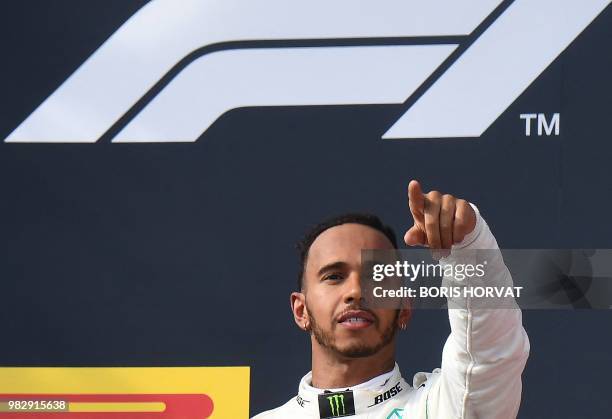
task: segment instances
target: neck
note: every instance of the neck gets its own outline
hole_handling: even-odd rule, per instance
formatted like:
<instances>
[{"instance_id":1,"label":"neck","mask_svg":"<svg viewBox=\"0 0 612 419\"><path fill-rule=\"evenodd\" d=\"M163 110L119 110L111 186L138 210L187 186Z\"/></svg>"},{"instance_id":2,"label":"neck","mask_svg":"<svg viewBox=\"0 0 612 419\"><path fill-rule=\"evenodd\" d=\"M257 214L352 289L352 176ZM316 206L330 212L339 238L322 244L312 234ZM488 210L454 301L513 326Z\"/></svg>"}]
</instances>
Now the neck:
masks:
<instances>
[{"instance_id":1,"label":"neck","mask_svg":"<svg viewBox=\"0 0 612 419\"><path fill-rule=\"evenodd\" d=\"M367 357L353 358L343 356L334 351L320 345L313 337L312 348L312 387L323 389L350 387L363 383L373 378L390 371L395 367L395 346L393 341L384 347L375 354Z\"/></svg>"}]
</instances>

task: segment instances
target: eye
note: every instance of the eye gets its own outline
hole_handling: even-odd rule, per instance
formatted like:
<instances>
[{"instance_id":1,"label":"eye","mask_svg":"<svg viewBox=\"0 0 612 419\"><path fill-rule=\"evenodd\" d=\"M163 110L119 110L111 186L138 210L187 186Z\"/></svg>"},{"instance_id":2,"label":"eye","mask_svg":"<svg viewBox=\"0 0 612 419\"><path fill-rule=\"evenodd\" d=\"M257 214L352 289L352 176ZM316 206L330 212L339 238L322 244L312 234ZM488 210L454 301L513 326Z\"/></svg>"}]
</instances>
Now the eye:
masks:
<instances>
[{"instance_id":1,"label":"eye","mask_svg":"<svg viewBox=\"0 0 612 419\"><path fill-rule=\"evenodd\" d=\"M326 274L322 279L324 280L337 281L343 279L343 275L341 273L335 272L333 273Z\"/></svg>"}]
</instances>

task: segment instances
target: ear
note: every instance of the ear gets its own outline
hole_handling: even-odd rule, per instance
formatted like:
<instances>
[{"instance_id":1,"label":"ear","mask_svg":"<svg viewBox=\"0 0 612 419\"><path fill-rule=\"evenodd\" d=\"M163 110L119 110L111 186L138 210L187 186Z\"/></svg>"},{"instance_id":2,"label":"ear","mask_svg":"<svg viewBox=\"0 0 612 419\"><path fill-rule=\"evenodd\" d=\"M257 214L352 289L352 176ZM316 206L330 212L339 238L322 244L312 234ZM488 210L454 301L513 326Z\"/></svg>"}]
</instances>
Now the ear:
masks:
<instances>
[{"instance_id":1,"label":"ear","mask_svg":"<svg viewBox=\"0 0 612 419\"><path fill-rule=\"evenodd\" d=\"M398 317L398 323L401 325L408 325L411 319L412 315L412 306L410 298L402 298L402 302L399 316Z\"/></svg>"},{"instance_id":2,"label":"ear","mask_svg":"<svg viewBox=\"0 0 612 419\"><path fill-rule=\"evenodd\" d=\"M301 292L293 292L290 296L290 302L291 308L294 318L294 320L300 329L305 330L309 330L310 324L308 313L306 309L305 295Z\"/></svg>"}]
</instances>

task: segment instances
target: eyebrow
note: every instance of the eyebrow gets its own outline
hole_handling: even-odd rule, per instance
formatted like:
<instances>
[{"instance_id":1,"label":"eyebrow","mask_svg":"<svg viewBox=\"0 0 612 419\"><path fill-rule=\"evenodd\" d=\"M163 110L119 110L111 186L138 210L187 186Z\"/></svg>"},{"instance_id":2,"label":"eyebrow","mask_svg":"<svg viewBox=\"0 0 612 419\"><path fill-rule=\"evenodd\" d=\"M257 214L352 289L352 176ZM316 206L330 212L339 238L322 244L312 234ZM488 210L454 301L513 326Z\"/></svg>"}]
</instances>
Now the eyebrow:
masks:
<instances>
[{"instance_id":1,"label":"eyebrow","mask_svg":"<svg viewBox=\"0 0 612 419\"><path fill-rule=\"evenodd\" d=\"M318 271L317 276L319 276L328 271L338 269L345 269L348 265L348 263L341 261L337 261L325 265Z\"/></svg>"}]
</instances>

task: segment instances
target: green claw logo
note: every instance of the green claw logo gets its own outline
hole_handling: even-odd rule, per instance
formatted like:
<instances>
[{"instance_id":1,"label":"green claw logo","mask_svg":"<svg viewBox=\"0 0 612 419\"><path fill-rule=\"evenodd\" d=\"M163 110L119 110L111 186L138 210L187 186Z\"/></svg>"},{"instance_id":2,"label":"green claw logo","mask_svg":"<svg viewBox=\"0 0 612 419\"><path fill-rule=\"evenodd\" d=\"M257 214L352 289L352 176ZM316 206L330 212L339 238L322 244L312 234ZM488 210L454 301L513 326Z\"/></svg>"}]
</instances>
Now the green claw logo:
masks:
<instances>
[{"instance_id":1,"label":"green claw logo","mask_svg":"<svg viewBox=\"0 0 612 419\"><path fill-rule=\"evenodd\" d=\"M330 404L331 412L333 416L340 416L340 406L342 409L342 415L346 414L346 412L344 402L344 395L340 394L336 394L328 397L327 398Z\"/></svg>"}]
</instances>

